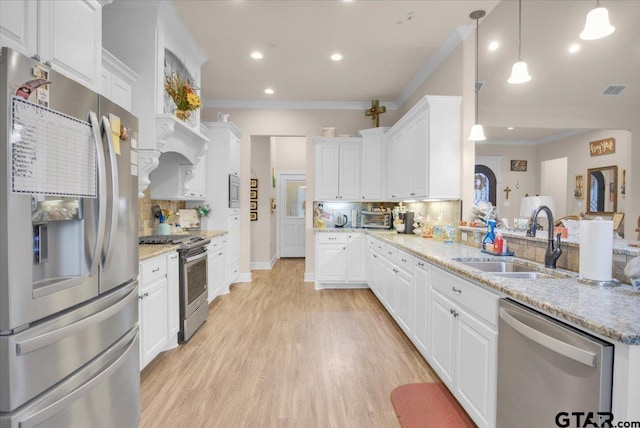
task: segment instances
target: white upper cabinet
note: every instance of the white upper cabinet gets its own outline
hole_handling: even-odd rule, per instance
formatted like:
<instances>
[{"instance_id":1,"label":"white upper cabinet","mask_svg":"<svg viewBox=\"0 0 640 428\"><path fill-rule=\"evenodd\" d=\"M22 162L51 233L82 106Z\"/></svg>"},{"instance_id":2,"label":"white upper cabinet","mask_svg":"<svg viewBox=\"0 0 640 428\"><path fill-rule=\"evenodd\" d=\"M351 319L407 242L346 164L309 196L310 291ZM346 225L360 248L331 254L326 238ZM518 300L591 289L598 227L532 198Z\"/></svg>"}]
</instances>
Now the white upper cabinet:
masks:
<instances>
[{"instance_id":1,"label":"white upper cabinet","mask_svg":"<svg viewBox=\"0 0 640 428\"><path fill-rule=\"evenodd\" d=\"M104 49L102 51L102 69L100 89L100 93L130 112L132 107L133 86L138 78L137 74L108 51Z\"/></svg>"},{"instance_id":2,"label":"white upper cabinet","mask_svg":"<svg viewBox=\"0 0 640 428\"><path fill-rule=\"evenodd\" d=\"M360 188L360 171L362 138L321 138L317 137L313 139L315 146L316 182L316 200L356 200L361 199Z\"/></svg>"},{"instance_id":3,"label":"white upper cabinet","mask_svg":"<svg viewBox=\"0 0 640 428\"><path fill-rule=\"evenodd\" d=\"M387 194L392 199L423 199L427 198L448 199L460 199L460 113L461 97L447 96L425 96L388 131L387 164Z\"/></svg>"},{"instance_id":4,"label":"white upper cabinet","mask_svg":"<svg viewBox=\"0 0 640 428\"><path fill-rule=\"evenodd\" d=\"M360 188L361 192L361 200L368 201L379 201L384 199L385 191L386 163L385 156L385 132L389 129L386 127L368 129L359 131L359 133L362 137L361 162L361 184Z\"/></svg>"},{"instance_id":5,"label":"white upper cabinet","mask_svg":"<svg viewBox=\"0 0 640 428\"><path fill-rule=\"evenodd\" d=\"M67 1L33 0L16 0L8 1L2 0L0 4L0 45L10 47L28 56L38 56L39 60L72 79L96 91L100 90L102 55L102 4L96 0L71 0Z\"/></svg>"}]
</instances>

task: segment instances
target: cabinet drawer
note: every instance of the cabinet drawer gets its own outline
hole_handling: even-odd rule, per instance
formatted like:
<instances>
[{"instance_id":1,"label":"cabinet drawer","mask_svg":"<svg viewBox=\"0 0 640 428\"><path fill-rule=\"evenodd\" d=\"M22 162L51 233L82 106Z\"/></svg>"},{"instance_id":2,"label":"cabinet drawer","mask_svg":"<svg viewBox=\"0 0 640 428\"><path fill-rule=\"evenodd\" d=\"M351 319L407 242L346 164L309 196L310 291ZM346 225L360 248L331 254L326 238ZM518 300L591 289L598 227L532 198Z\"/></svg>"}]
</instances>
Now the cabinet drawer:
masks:
<instances>
[{"instance_id":1,"label":"cabinet drawer","mask_svg":"<svg viewBox=\"0 0 640 428\"><path fill-rule=\"evenodd\" d=\"M141 276L140 287L142 288L146 285L152 282L158 278L165 277L167 268L166 263L166 256L161 256L148 260L144 261L140 263L140 278Z\"/></svg>"},{"instance_id":2,"label":"cabinet drawer","mask_svg":"<svg viewBox=\"0 0 640 428\"><path fill-rule=\"evenodd\" d=\"M320 244L335 244L337 243L342 244L346 244L348 237L346 233L318 233L317 242Z\"/></svg>"},{"instance_id":3,"label":"cabinet drawer","mask_svg":"<svg viewBox=\"0 0 640 428\"><path fill-rule=\"evenodd\" d=\"M413 273L415 261L413 256L401 250L396 249L393 258L393 262L400 268L410 273Z\"/></svg>"},{"instance_id":4,"label":"cabinet drawer","mask_svg":"<svg viewBox=\"0 0 640 428\"><path fill-rule=\"evenodd\" d=\"M432 287L440 293L454 302L463 306L495 327L497 326L498 308L499 297L495 294L478 286L464 280L437 267L432 267L431 277Z\"/></svg>"}]
</instances>

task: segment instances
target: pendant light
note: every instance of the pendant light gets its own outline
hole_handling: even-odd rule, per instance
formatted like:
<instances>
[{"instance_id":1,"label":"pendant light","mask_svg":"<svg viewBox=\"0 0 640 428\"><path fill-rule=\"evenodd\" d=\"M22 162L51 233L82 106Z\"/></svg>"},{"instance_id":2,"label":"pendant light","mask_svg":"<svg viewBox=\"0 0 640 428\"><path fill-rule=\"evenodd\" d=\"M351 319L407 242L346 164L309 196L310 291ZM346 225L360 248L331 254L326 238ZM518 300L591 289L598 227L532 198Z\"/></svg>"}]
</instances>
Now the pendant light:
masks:
<instances>
[{"instance_id":1,"label":"pendant light","mask_svg":"<svg viewBox=\"0 0 640 428\"><path fill-rule=\"evenodd\" d=\"M519 0L519 24L518 47L518 62L514 63L512 69L512 73L509 79L508 78L508 83L513 84L518 84L525 83L531 80L531 76L529 75L526 62L522 60L521 51L521 17L522 15L521 10L521 6L522 0Z\"/></svg>"},{"instance_id":2,"label":"pendant light","mask_svg":"<svg viewBox=\"0 0 640 428\"><path fill-rule=\"evenodd\" d=\"M600 6L599 0L597 0L596 7L587 14L584 30L580 34L580 38L584 40L594 40L606 37L615 31L615 27L610 24L609 19L608 10L605 8Z\"/></svg>"},{"instance_id":3,"label":"pendant light","mask_svg":"<svg viewBox=\"0 0 640 428\"><path fill-rule=\"evenodd\" d=\"M476 46L475 69L475 124L472 126L468 140L475 141L482 141L486 139L482 125L478 121L478 93L479 89L478 80L478 57L479 35L479 19L485 16L485 10L478 10L470 13L470 18L476 20Z\"/></svg>"}]
</instances>

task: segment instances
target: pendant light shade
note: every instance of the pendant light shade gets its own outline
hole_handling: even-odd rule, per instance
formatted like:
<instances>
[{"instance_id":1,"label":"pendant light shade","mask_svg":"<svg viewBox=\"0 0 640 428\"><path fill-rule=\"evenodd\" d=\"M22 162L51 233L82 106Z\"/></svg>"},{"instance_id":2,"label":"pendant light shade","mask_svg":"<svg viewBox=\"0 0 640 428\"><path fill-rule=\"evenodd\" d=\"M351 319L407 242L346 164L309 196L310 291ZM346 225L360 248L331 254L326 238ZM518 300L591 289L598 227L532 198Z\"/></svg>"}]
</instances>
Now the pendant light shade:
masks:
<instances>
[{"instance_id":1,"label":"pendant light shade","mask_svg":"<svg viewBox=\"0 0 640 428\"><path fill-rule=\"evenodd\" d=\"M470 13L470 18L476 20L476 45L475 68L475 124L472 126L468 140L473 141L482 141L486 139L482 125L478 123L478 93L479 89L478 80L478 66L479 26L479 19L485 16L485 10L478 10Z\"/></svg>"},{"instance_id":2,"label":"pendant light shade","mask_svg":"<svg viewBox=\"0 0 640 428\"><path fill-rule=\"evenodd\" d=\"M509 79L508 78L508 83L513 84L519 84L527 82L531 80L531 77L528 72L528 68L526 62L522 61L521 50L521 41L522 15L521 10L522 0L519 0L519 23L518 30L519 28L518 43L518 62L514 63L512 69L512 73Z\"/></svg>"},{"instance_id":3,"label":"pendant light shade","mask_svg":"<svg viewBox=\"0 0 640 428\"><path fill-rule=\"evenodd\" d=\"M531 80L531 76L529 75L528 70L527 63L523 61L519 61L513 64L512 71L510 78L508 79L508 83L513 84L518 84L527 82Z\"/></svg>"},{"instance_id":4,"label":"pendant light shade","mask_svg":"<svg viewBox=\"0 0 640 428\"><path fill-rule=\"evenodd\" d=\"M610 24L608 12L606 8L600 6L598 0L596 7L589 12L587 16L584 29L580 34L580 38L584 40L594 40L606 37L615 31L615 27Z\"/></svg>"},{"instance_id":5,"label":"pendant light shade","mask_svg":"<svg viewBox=\"0 0 640 428\"><path fill-rule=\"evenodd\" d=\"M473 141L482 141L486 140L483 127L481 124L476 123L472 126L468 140Z\"/></svg>"}]
</instances>

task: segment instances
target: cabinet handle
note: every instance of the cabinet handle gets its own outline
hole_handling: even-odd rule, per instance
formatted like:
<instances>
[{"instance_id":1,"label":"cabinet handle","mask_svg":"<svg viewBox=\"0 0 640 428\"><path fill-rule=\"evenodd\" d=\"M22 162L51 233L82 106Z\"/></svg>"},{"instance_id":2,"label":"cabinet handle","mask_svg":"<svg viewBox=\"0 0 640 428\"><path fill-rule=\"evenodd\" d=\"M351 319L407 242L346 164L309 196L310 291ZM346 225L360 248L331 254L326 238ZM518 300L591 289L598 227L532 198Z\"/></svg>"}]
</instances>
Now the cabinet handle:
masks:
<instances>
[{"instance_id":1,"label":"cabinet handle","mask_svg":"<svg viewBox=\"0 0 640 428\"><path fill-rule=\"evenodd\" d=\"M411 191L410 196L414 196L415 194L416 193L412 192Z\"/></svg>"},{"instance_id":2,"label":"cabinet handle","mask_svg":"<svg viewBox=\"0 0 640 428\"><path fill-rule=\"evenodd\" d=\"M390 255L394 254L390 251L388 251L388 254Z\"/></svg>"},{"instance_id":3,"label":"cabinet handle","mask_svg":"<svg viewBox=\"0 0 640 428\"><path fill-rule=\"evenodd\" d=\"M453 291L461 294L462 292L462 290L460 289L456 289L456 288L454 285L452 288Z\"/></svg>"},{"instance_id":4,"label":"cabinet handle","mask_svg":"<svg viewBox=\"0 0 640 428\"><path fill-rule=\"evenodd\" d=\"M459 315L459 313L458 312L454 310L454 314L453 312L454 317L458 317Z\"/></svg>"},{"instance_id":5,"label":"cabinet handle","mask_svg":"<svg viewBox=\"0 0 640 428\"><path fill-rule=\"evenodd\" d=\"M341 248L344 250L346 250L346 247Z\"/></svg>"},{"instance_id":6,"label":"cabinet handle","mask_svg":"<svg viewBox=\"0 0 640 428\"><path fill-rule=\"evenodd\" d=\"M424 263L420 262L418 262L418 266L423 267L424 267Z\"/></svg>"},{"instance_id":7,"label":"cabinet handle","mask_svg":"<svg viewBox=\"0 0 640 428\"><path fill-rule=\"evenodd\" d=\"M149 293L148 292L144 292L143 296L144 294L144 297L148 297L149 295Z\"/></svg>"},{"instance_id":8,"label":"cabinet handle","mask_svg":"<svg viewBox=\"0 0 640 428\"><path fill-rule=\"evenodd\" d=\"M373 254L373 257L376 258L377 258L377 255Z\"/></svg>"},{"instance_id":9,"label":"cabinet handle","mask_svg":"<svg viewBox=\"0 0 640 428\"><path fill-rule=\"evenodd\" d=\"M329 237L328 240L335 240L338 238L334 237Z\"/></svg>"},{"instance_id":10,"label":"cabinet handle","mask_svg":"<svg viewBox=\"0 0 640 428\"><path fill-rule=\"evenodd\" d=\"M454 311L452 307L450 310L450 314L454 314Z\"/></svg>"},{"instance_id":11,"label":"cabinet handle","mask_svg":"<svg viewBox=\"0 0 640 428\"><path fill-rule=\"evenodd\" d=\"M219 256L222 256L223 254L223 252L218 253Z\"/></svg>"},{"instance_id":12,"label":"cabinet handle","mask_svg":"<svg viewBox=\"0 0 640 428\"><path fill-rule=\"evenodd\" d=\"M399 270L397 269L393 269L394 274L395 273L399 273Z\"/></svg>"},{"instance_id":13,"label":"cabinet handle","mask_svg":"<svg viewBox=\"0 0 640 428\"><path fill-rule=\"evenodd\" d=\"M365 196L362 196L362 199L365 199Z\"/></svg>"},{"instance_id":14,"label":"cabinet handle","mask_svg":"<svg viewBox=\"0 0 640 428\"><path fill-rule=\"evenodd\" d=\"M144 297L144 295L140 295L138 296L139 300L142 300Z\"/></svg>"},{"instance_id":15,"label":"cabinet handle","mask_svg":"<svg viewBox=\"0 0 640 428\"><path fill-rule=\"evenodd\" d=\"M38 54L34 54L31 58L35 60L36 61L41 62L41 59L39 55Z\"/></svg>"},{"instance_id":16,"label":"cabinet handle","mask_svg":"<svg viewBox=\"0 0 640 428\"><path fill-rule=\"evenodd\" d=\"M160 267L157 268L152 270L152 273L158 272L160 269Z\"/></svg>"},{"instance_id":17,"label":"cabinet handle","mask_svg":"<svg viewBox=\"0 0 640 428\"><path fill-rule=\"evenodd\" d=\"M173 254L170 258L170 260L177 260L178 256L176 253L174 256Z\"/></svg>"},{"instance_id":18,"label":"cabinet handle","mask_svg":"<svg viewBox=\"0 0 640 428\"><path fill-rule=\"evenodd\" d=\"M393 195L390 197L394 198L397 196Z\"/></svg>"},{"instance_id":19,"label":"cabinet handle","mask_svg":"<svg viewBox=\"0 0 640 428\"><path fill-rule=\"evenodd\" d=\"M405 263L407 262L407 260L403 258L400 260Z\"/></svg>"}]
</instances>

